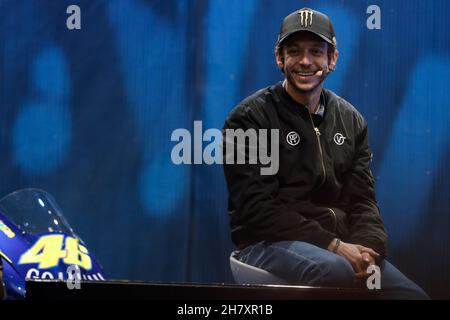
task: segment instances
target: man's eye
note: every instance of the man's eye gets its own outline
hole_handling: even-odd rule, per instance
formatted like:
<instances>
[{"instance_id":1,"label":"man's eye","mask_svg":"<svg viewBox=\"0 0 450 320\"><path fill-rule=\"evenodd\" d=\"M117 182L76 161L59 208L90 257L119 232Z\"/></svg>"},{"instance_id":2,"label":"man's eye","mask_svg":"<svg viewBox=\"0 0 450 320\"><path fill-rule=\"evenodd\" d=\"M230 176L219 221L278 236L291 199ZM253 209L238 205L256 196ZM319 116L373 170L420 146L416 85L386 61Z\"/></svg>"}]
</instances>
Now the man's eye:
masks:
<instances>
[{"instance_id":1,"label":"man's eye","mask_svg":"<svg viewBox=\"0 0 450 320\"><path fill-rule=\"evenodd\" d=\"M289 49L288 52L290 55L294 55L298 54L299 50L295 49Z\"/></svg>"},{"instance_id":2,"label":"man's eye","mask_svg":"<svg viewBox=\"0 0 450 320\"><path fill-rule=\"evenodd\" d=\"M312 54L317 55L322 55L323 53L323 51L319 49L312 49Z\"/></svg>"}]
</instances>

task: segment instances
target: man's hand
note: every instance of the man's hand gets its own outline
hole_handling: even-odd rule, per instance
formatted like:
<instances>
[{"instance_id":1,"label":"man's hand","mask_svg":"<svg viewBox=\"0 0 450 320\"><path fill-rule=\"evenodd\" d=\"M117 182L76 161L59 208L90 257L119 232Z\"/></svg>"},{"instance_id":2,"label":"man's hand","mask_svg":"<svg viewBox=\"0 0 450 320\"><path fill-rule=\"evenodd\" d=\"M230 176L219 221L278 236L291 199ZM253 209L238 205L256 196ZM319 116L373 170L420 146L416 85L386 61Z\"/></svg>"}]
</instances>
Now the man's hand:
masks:
<instances>
[{"instance_id":1,"label":"man's hand","mask_svg":"<svg viewBox=\"0 0 450 320\"><path fill-rule=\"evenodd\" d=\"M371 265L375 265L375 259L370 254L366 252L362 252L361 254L363 261L364 266L363 267L363 271L360 272L355 274L355 277L360 280L362 280L366 279L369 275L367 272L367 268Z\"/></svg>"},{"instance_id":2,"label":"man's hand","mask_svg":"<svg viewBox=\"0 0 450 320\"><path fill-rule=\"evenodd\" d=\"M375 264L375 258L379 257L379 254L377 252L370 248L365 247L361 245L352 244L341 241L336 253L342 256L348 260L351 264L355 272L355 276L359 279L364 278L368 276L367 269L370 265ZM337 243L335 238L329 245L328 249L332 251Z\"/></svg>"}]
</instances>

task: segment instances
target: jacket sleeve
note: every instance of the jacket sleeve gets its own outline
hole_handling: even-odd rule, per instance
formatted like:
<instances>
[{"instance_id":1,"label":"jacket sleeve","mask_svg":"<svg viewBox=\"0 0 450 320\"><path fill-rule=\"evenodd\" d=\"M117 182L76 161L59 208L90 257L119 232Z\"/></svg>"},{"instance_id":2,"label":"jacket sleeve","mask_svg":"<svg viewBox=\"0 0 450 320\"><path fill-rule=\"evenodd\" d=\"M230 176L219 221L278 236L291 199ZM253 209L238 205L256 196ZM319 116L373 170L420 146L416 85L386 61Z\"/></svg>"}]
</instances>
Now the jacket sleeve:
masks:
<instances>
[{"instance_id":1,"label":"jacket sleeve","mask_svg":"<svg viewBox=\"0 0 450 320\"><path fill-rule=\"evenodd\" d=\"M238 222L255 237L262 240L275 241L295 240L307 242L326 249L336 235L322 227L320 223L314 220L306 219L303 214L307 216L318 216L326 214L327 208L318 207L309 202L299 201L295 206L295 210L289 207L279 199L279 183L276 175L261 175L261 166L259 158L257 164L249 164L248 148L245 148L245 164L235 164L224 162L224 168L230 199L236 212ZM245 130L252 129L257 130L263 128L268 129L269 125L260 122L268 121L261 115L261 110L250 110L244 105L240 105L231 113L224 126L224 159L227 159L225 154L230 147L236 148L237 143L228 141L225 135L226 129L241 129Z\"/></svg>"},{"instance_id":2,"label":"jacket sleeve","mask_svg":"<svg viewBox=\"0 0 450 320\"><path fill-rule=\"evenodd\" d=\"M368 145L368 132L367 123L364 122L362 129L356 138L355 145L355 156L352 167L346 175L344 185L340 199L340 208L347 212L349 220L349 238L346 240L351 243L364 245L373 249L381 255L380 260L387 256L387 233L380 215L379 209L376 203L375 192L375 184L373 176L369 166L372 158L372 154Z\"/></svg>"}]
</instances>

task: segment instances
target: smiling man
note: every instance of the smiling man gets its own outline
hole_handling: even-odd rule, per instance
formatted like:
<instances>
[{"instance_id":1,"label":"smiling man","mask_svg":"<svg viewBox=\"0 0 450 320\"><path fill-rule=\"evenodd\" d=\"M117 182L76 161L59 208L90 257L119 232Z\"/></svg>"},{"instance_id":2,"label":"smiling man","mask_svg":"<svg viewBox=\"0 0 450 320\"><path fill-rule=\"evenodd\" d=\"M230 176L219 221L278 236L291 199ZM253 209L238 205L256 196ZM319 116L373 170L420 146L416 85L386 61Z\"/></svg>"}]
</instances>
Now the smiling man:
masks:
<instances>
[{"instance_id":1,"label":"smiling man","mask_svg":"<svg viewBox=\"0 0 450 320\"><path fill-rule=\"evenodd\" d=\"M224 164L229 193L229 210L231 218L232 238L239 251L238 258L243 262L266 270L296 285L353 287L366 285L367 267L376 264L381 270L381 297L388 299L428 299L426 293L385 259L387 254L387 236L376 201L373 175L369 167L372 155L368 145L368 132L367 123L359 112L349 103L331 91L323 88L324 80L335 68L339 56L334 30L328 16L307 7L289 14L283 21L275 48L276 63L284 75L284 81L259 91L242 101L230 114L223 129L257 129L279 130L279 170L275 175L267 176L260 175L260 164ZM224 153L231 147L227 143ZM256 146L246 146L248 151Z\"/></svg>"}]
</instances>

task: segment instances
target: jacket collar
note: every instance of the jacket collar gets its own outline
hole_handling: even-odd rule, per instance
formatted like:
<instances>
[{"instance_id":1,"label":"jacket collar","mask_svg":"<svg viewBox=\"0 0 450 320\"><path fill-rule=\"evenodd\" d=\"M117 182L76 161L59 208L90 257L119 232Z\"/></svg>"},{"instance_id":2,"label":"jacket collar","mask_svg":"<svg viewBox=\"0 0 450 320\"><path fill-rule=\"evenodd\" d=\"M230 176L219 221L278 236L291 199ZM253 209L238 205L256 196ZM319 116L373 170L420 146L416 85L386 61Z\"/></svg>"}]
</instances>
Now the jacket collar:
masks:
<instances>
[{"instance_id":1,"label":"jacket collar","mask_svg":"<svg viewBox=\"0 0 450 320\"><path fill-rule=\"evenodd\" d=\"M310 112L305 105L297 102L287 93L283 86L283 82L281 81L272 87L272 89L278 97L278 99L282 101L288 108L297 113ZM320 97L320 106L317 114L323 118L324 118L329 108L328 104L328 100L329 91L323 88Z\"/></svg>"}]
</instances>

